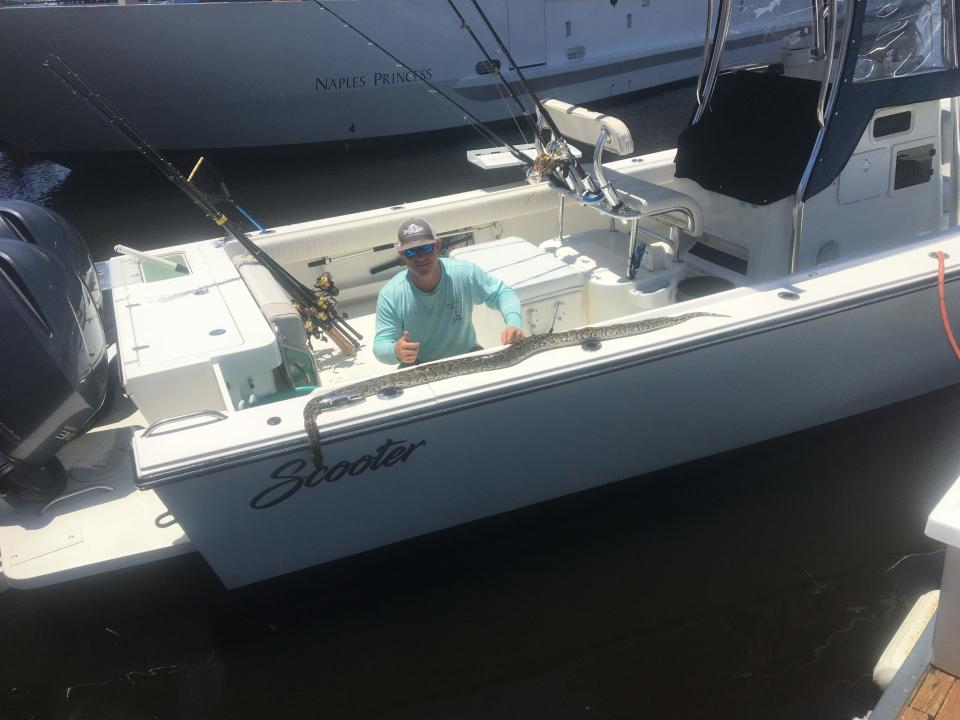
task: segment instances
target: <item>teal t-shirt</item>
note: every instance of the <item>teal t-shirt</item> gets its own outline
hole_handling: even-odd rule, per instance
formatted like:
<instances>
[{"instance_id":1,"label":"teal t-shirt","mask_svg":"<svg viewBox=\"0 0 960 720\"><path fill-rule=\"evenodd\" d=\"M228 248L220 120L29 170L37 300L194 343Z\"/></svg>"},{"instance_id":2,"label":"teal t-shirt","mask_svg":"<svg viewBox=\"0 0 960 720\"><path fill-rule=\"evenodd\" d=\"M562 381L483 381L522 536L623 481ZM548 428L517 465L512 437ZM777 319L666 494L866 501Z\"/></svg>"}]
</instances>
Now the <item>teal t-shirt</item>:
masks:
<instances>
[{"instance_id":1,"label":"teal t-shirt","mask_svg":"<svg viewBox=\"0 0 960 720\"><path fill-rule=\"evenodd\" d=\"M374 354L381 362L394 364L398 362L394 350L394 343L408 330L410 341L419 342L418 362L426 362L468 352L477 345L472 320L473 306L482 303L500 312L507 326L521 328L521 305L514 291L501 281L493 277L471 262L447 258L440 258L441 279L436 288L427 294L415 287L406 269L393 277L380 291L377 304Z\"/></svg>"}]
</instances>

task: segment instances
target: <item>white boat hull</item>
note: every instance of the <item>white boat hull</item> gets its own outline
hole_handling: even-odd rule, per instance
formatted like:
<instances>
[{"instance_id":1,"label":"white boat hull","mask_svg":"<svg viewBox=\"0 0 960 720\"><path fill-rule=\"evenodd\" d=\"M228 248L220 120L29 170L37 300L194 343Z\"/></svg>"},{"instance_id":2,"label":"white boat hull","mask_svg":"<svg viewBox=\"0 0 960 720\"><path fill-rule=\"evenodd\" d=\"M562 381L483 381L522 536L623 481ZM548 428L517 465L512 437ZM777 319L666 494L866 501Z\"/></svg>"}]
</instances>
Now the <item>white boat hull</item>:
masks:
<instances>
[{"instance_id":1,"label":"white boat hull","mask_svg":"<svg viewBox=\"0 0 960 720\"><path fill-rule=\"evenodd\" d=\"M292 451L192 478L158 485L155 490L227 587L233 587L764 440L877 408L944 387L956 380L956 360L949 351L937 312L932 272L920 282L826 301L804 318L767 317L691 341L670 343L647 352L625 353L573 378L555 377L535 385L460 404L456 409L434 408L421 419L327 441L324 450L326 470L316 473L308 451ZM955 281L947 286L948 302L960 302L960 289ZM960 237L952 236L942 246L960 250ZM708 326L717 322L709 318L688 320ZM890 333L890 317L897 317L897 334Z\"/></svg>"}]
</instances>

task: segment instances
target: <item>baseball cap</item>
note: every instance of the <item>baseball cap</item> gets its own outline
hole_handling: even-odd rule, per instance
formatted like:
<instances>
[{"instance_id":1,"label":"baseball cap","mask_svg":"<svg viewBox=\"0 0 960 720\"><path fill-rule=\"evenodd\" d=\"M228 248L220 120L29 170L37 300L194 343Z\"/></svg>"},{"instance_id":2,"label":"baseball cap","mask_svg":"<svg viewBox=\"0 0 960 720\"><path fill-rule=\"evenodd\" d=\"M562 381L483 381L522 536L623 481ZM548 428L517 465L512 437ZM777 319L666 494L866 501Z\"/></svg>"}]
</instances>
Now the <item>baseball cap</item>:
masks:
<instances>
[{"instance_id":1,"label":"baseball cap","mask_svg":"<svg viewBox=\"0 0 960 720\"><path fill-rule=\"evenodd\" d=\"M431 226L426 220L419 218L411 218L402 222L398 229L396 247L400 249L432 244L438 239Z\"/></svg>"}]
</instances>

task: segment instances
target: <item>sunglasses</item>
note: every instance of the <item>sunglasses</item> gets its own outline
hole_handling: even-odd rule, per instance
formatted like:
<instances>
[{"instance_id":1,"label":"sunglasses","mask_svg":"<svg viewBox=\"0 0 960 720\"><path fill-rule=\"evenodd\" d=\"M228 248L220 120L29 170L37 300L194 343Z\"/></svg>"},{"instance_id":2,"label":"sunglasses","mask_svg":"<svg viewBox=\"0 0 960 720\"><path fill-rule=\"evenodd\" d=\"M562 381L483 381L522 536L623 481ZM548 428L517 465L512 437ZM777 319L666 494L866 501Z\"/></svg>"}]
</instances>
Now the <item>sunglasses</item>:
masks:
<instances>
[{"instance_id":1,"label":"sunglasses","mask_svg":"<svg viewBox=\"0 0 960 720\"><path fill-rule=\"evenodd\" d=\"M403 255L408 258L414 258L420 255L431 255L434 251L434 244L425 245L409 248L402 250Z\"/></svg>"}]
</instances>

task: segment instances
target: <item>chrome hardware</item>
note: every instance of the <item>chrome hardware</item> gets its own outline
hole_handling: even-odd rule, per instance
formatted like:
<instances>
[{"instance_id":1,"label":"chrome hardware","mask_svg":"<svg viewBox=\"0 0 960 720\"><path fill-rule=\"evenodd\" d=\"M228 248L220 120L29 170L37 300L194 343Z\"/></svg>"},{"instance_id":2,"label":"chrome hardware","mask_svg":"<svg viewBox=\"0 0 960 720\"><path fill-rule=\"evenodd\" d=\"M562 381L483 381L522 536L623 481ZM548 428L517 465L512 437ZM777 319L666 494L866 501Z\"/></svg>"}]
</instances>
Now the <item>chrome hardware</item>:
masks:
<instances>
[{"instance_id":1,"label":"chrome hardware","mask_svg":"<svg viewBox=\"0 0 960 720\"><path fill-rule=\"evenodd\" d=\"M696 98L698 106L703 105L703 94L702 94L704 78L709 62L713 47L711 40L713 35L712 30L713 26L714 0L707 0L707 14L705 34L703 62L701 68L696 87Z\"/></svg>"},{"instance_id":2,"label":"chrome hardware","mask_svg":"<svg viewBox=\"0 0 960 720\"><path fill-rule=\"evenodd\" d=\"M833 62L833 50L836 38L837 20L837 0L829 0L829 7L826 11L829 15L830 29L826 41L825 68L817 105L817 115L819 124L822 129L825 123L824 116L824 110ZM818 41L822 30L821 19L815 24L818 29ZM817 0L817 6L821 5L822 0ZM826 18L822 18L822 22L826 23Z\"/></svg>"},{"instance_id":3,"label":"chrome hardware","mask_svg":"<svg viewBox=\"0 0 960 720\"><path fill-rule=\"evenodd\" d=\"M713 43L710 48L710 57L709 64L705 63L705 73L701 73L702 82L697 84L700 91L698 95L699 104L692 122L693 126L698 123L711 98L719 68L719 64L729 28L730 19L732 8L732 0L721 0L721 9L717 19L717 26Z\"/></svg>"},{"instance_id":4,"label":"chrome hardware","mask_svg":"<svg viewBox=\"0 0 960 720\"><path fill-rule=\"evenodd\" d=\"M327 395L323 396L319 404L319 409L323 411L340 408L360 403L365 400L365 396L356 392L344 391L333 391Z\"/></svg>"},{"instance_id":5,"label":"chrome hardware","mask_svg":"<svg viewBox=\"0 0 960 720\"><path fill-rule=\"evenodd\" d=\"M613 209L622 206L622 202L616 191L610 184L605 177L602 162L602 156L606 139L608 134L606 127L602 125L594 149L594 160L593 165L599 191L602 192L604 199Z\"/></svg>"},{"instance_id":6,"label":"chrome hardware","mask_svg":"<svg viewBox=\"0 0 960 720\"><path fill-rule=\"evenodd\" d=\"M853 25L852 18L853 8L848 11L845 25L843 41L840 46L840 51L838 59L838 66L841 70L836 81L831 86L823 114L824 122L820 129L794 199L793 218L793 231L791 241L788 273L796 273L799 265L799 248L802 231L804 210L805 206L804 197L819 154L822 148L827 129L829 117L835 104L841 83L839 75L845 65L845 59L850 42ZM826 87L829 83L830 77L826 74L822 81L822 87ZM835 0L830 1L834 3L835 8Z\"/></svg>"},{"instance_id":7,"label":"chrome hardware","mask_svg":"<svg viewBox=\"0 0 960 720\"><path fill-rule=\"evenodd\" d=\"M179 421L197 417L209 417L213 419L208 422L195 425L191 425L186 428L177 428L168 432L176 432L185 429L189 429L215 423L227 419L226 415L218 411L208 410L202 410L164 419L163 419L152 424L143 432L142 437L148 437L154 434L157 429L165 425Z\"/></svg>"}]
</instances>

